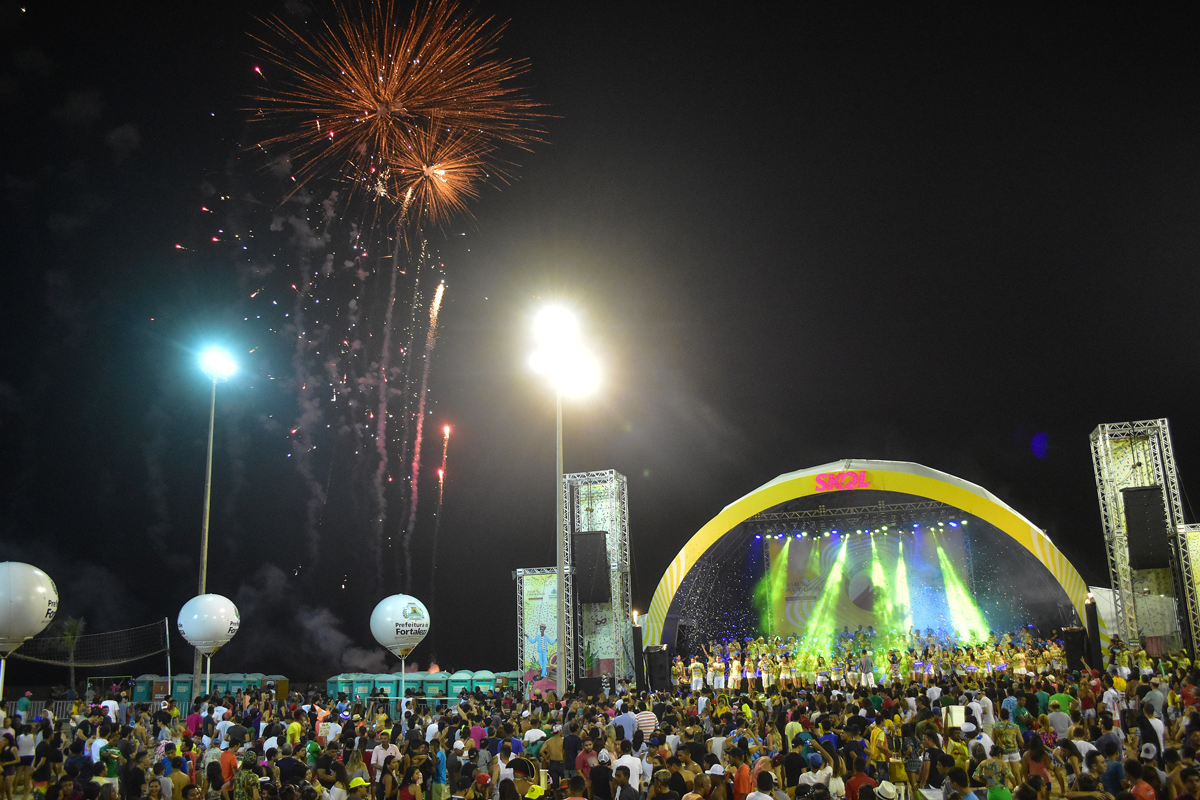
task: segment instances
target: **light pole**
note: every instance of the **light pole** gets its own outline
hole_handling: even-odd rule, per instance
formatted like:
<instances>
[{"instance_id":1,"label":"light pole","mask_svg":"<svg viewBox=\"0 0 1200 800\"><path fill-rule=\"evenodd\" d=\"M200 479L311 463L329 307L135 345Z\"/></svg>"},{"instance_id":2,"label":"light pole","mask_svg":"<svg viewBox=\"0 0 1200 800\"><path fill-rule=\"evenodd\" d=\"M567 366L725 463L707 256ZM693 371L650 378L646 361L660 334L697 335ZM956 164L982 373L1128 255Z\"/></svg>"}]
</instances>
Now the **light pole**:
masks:
<instances>
[{"instance_id":1,"label":"light pole","mask_svg":"<svg viewBox=\"0 0 1200 800\"><path fill-rule=\"evenodd\" d=\"M563 486L562 395L582 395L594 390L599 380L598 362L584 347L580 338L578 321L571 311L561 306L548 306L539 311L534 320L534 335L538 348L531 357L530 364L534 371L549 377L554 385L556 398L556 480L555 507L557 558L557 633L558 653L556 695L560 703L566 692L566 664L573 656L566 646L566 617L568 613L565 588L566 579L564 513L567 500Z\"/></svg>"},{"instance_id":2,"label":"light pole","mask_svg":"<svg viewBox=\"0 0 1200 800\"><path fill-rule=\"evenodd\" d=\"M213 450L217 383L226 380L236 372L237 366L230 355L220 348L210 347L203 352L200 357L201 370L212 380L212 384L204 493L200 566L199 571L198 595L206 595L207 561ZM193 699L199 696L201 672L201 653L197 648L194 658L193 683Z\"/></svg>"}]
</instances>

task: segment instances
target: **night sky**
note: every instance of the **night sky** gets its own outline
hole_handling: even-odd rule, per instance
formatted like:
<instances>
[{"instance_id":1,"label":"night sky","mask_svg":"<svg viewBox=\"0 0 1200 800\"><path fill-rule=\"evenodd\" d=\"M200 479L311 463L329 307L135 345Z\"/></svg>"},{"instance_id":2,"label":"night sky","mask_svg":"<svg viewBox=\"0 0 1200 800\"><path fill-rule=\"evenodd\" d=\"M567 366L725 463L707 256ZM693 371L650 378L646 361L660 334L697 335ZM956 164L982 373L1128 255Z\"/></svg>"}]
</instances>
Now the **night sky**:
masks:
<instances>
[{"instance_id":1,"label":"night sky","mask_svg":"<svg viewBox=\"0 0 1200 800\"><path fill-rule=\"evenodd\" d=\"M544 142L517 156L516 181L484 191L472 214L428 238L448 282L432 368L412 588L433 610L433 627L416 660L472 670L516 666L514 568L553 564L554 405L552 391L528 369L530 315L549 298L577 306L606 369L600 393L564 407L566 471L614 469L628 476L636 608L644 610L669 559L720 508L782 473L846 457L916 461L985 486L1046 530L1089 583L1108 584L1087 435L1098 423L1170 417L1183 486L1200 486L1195 254L1200 251L1200 56L1193 17L1140 8L974 9L923 3L887 10L809 5L482 3L476 11L511 20L500 53L532 64L520 82L546 110ZM244 627L213 669L279 672L301 680L387 664L366 626L373 603L402 585L389 567L380 593L359 487L349 479L364 464L316 459L329 496L314 508L312 487L289 456L301 411L283 313L302 253L248 253L275 269L255 275L226 232L267 231L275 216L294 211L245 111L271 77L250 36L270 14L303 26L328 15L329 5L294 1L150 5L0 5L0 112L4 116L0 381L0 556L42 566L59 584L61 608L100 632L170 617L195 593L209 390L195 355L214 340L237 351L244 372L218 390L209 588L238 602ZM441 425L453 426L435 581L429 578ZM337 186L315 184L312 209ZM176 640L177 672L189 651Z\"/></svg>"}]
</instances>

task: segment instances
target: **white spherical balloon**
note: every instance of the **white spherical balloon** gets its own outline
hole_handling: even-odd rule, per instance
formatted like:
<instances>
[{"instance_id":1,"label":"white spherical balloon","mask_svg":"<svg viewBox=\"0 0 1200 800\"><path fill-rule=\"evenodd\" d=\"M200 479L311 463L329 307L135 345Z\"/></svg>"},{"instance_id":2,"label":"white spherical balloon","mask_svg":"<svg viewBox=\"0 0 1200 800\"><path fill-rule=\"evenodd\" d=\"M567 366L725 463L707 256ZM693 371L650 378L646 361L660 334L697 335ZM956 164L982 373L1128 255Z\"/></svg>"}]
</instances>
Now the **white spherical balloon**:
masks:
<instances>
[{"instance_id":1,"label":"white spherical balloon","mask_svg":"<svg viewBox=\"0 0 1200 800\"><path fill-rule=\"evenodd\" d=\"M26 563L16 562L2 562L0 566L0 651L6 655L19 647L21 643L41 632L54 618L58 603L58 593L53 580L43 571Z\"/></svg>"},{"instance_id":2,"label":"white spherical balloon","mask_svg":"<svg viewBox=\"0 0 1200 800\"><path fill-rule=\"evenodd\" d=\"M426 637L430 626L429 614L422 602L408 595L398 594L386 598L378 603L371 616L370 625L372 633L378 642L396 656L405 657Z\"/></svg>"},{"instance_id":3,"label":"white spherical balloon","mask_svg":"<svg viewBox=\"0 0 1200 800\"><path fill-rule=\"evenodd\" d=\"M205 655L211 655L234 637L240 625L240 614L234 603L224 596L216 594L205 594L193 598L184 605L179 614L177 622L179 632L183 638Z\"/></svg>"}]
</instances>

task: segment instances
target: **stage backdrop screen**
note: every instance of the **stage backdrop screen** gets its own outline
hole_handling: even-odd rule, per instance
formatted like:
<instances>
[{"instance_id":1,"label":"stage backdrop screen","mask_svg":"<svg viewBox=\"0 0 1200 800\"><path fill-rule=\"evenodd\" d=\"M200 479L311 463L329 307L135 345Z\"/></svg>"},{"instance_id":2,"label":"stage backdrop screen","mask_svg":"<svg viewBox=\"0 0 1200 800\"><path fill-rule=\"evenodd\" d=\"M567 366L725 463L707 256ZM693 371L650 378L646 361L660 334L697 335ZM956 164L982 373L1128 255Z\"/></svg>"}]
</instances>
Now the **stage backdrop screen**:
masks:
<instances>
[{"instance_id":1,"label":"stage backdrop screen","mask_svg":"<svg viewBox=\"0 0 1200 800\"><path fill-rule=\"evenodd\" d=\"M527 574L522 578L521 634L524 639L522 671L529 682L555 679L558 649L557 612L557 574Z\"/></svg>"},{"instance_id":2,"label":"stage backdrop screen","mask_svg":"<svg viewBox=\"0 0 1200 800\"><path fill-rule=\"evenodd\" d=\"M759 601L755 605L769 614L760 627L782 636L801 635L830 636L844 629L871 626L878 633L916 628L959 632L965 638L974 639L990 630L987 618L972 597L968 585L963 529L949 527L870 534L843 533L832 536L768 538L769 566L755 593Z\"/></svg>"}]
</instances>

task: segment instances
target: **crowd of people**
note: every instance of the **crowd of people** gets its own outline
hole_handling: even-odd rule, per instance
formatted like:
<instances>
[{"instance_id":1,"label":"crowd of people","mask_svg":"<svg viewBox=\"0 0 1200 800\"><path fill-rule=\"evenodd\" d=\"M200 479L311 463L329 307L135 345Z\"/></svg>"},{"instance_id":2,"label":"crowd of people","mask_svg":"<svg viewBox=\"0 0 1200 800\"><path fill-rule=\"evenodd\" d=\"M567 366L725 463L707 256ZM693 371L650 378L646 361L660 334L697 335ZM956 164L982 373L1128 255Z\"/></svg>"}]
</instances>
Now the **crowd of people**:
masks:
<instances>
[{"instance_id":1,"label":"crowd of people","mask_svg":"<svg viewBox=\"0 0 1200 800\"><path fill-rule=\"evenodd\" d=\"M200 698L185 710L170 700L148 706L130 703L121 691L78 701L70 719L56 719L24 698L9 708L0 735L0 800L392 800L649 800L940 800L1040 800L1055 796L1131 800L1200 800L1200 690L1186 653L1163 659L1116 643L1105 669L1067 670L1061 660L1061 642L1001 639L998 644L1026 649L1024 672L1008 667L970 670L961 660L927 675L860 669L836 681L743 673L736 684L722 687L705 680L650 692L620 682L612 694L593 696L479 691L448 699L374 699L306 693L280 700L256 690ZM870 650L869 633L848 635L847 646ZM724 650L718 658L743 660L753 644Z\"/></svg>"},{"instance_id":2,"label":"crowd of people","mask_svg":"<svg viewBox=\"0 0 1200 800\"><path fill-rule=\"evenodd\" d=\"M716 690L747 690L752 683L759 690L772 685L785 689L831 686L845 688L903 681L928 685L945 676L963 675L976 677L1041 675L1062 671L1066 660L1061 642L1054 639L1038 639L1027 629L1006 633L968 631L966 635L939 629L876 632L872 625L852 631L847 627L837 634L735 639L712 641L687 660L677 655L673 664L673 676L681 688L695 690L706 686ZM1133 667L1146 676L1153 667L1168 669L1177 663L1186 669L1192 664L1184 652L1155 660L1141 647L1131 650L1117 643L1113 662L1126 678Z\"/></svg>"}]
</instances>

